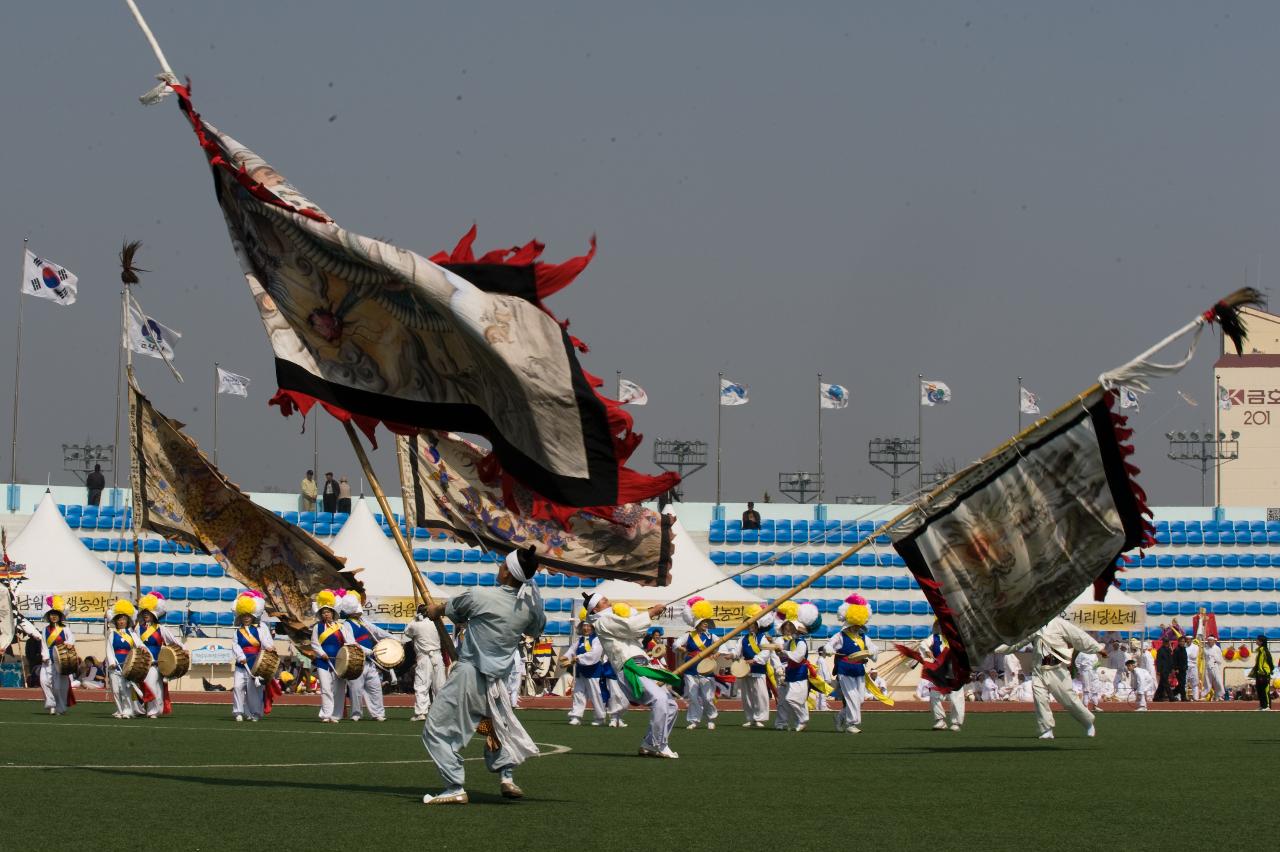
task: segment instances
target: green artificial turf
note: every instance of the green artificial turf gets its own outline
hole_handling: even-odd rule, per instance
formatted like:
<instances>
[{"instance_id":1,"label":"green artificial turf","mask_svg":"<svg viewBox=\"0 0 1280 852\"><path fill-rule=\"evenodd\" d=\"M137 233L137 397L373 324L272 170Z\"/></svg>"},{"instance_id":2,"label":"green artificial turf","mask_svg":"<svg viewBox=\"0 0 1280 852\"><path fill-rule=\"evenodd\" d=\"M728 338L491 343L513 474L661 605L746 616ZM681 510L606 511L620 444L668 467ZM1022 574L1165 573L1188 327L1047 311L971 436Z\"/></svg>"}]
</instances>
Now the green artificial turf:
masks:
<instances>
[{"instance_id":1,"label":"green artificial turf","mask_svg":"<svg viewBox=\"0 0 1280 852\"><path fill-rule=\"evenodd\" d=\"M628 729L569 727L561 712L522 712L533 739L572 750L532 760L516 773L528 797L519 803L503 800L481 761L468 762L470 807L432 808L420 804L422 792L439 790L439 780L404 709L392 721L321 726L312 707L279 707L264 723L234 723L225 707L178 706L170 719L111 720L109 704L82 704L60 719L41 714L39 703L0 702L0 784L6 792L0 823L0 849L35 848L55 820L58 849L339 849L589 849L646 852L669 849L1018 849L1163 849L1186 841L1218 848L1232 835L1247 843L1250 814L1267 823L1280 789L1273 776L1280 755L1280 713L1103 713L1092 741L1060 713L1057 741L1038 742L1030 713L971 714L962 733L933 732L925 713L867 713L861 735L835 734L829 715L815 715L812 730L801 733L741 729L739 713L724 713L716 732L676 730L672 743L681 759L664 761L635 757L647 715L632 712ZM479 757L479 738L467 754Z\"/></svg>"}]
</instances>

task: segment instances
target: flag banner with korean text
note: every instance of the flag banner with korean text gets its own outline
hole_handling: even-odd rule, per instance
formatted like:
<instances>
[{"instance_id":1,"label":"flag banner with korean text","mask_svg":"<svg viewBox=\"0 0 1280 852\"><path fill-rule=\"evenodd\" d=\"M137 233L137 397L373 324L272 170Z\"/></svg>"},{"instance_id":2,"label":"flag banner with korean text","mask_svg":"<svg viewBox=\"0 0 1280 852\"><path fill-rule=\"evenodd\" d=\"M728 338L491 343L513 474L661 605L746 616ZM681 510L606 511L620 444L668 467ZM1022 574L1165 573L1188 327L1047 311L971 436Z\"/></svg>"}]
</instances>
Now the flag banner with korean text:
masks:
<instances>
[{"instance_id":1,"label":"flag banner with korean text","mask_svg":"<svg viewBox=\"0 0 1280 852\"><path fill-rule=\"evenodd\" d=\"M842 409L848 407L850 399L847 387L837 384L820 383L820 407L824 409Z\"/></svg>"},{"instance_id":2,"label":"flag banner with korean text","mask_svg":"<svg viewBox=\"0 0 1280 852\"><path fill-rule=\"evenodd\" d=\"M735 406L749 403L748 385L738 383L722 378L720 381L719 404L725 406Z\"/></svg>"},{"instance_id":3,"label":"flag banner with korean text","mask_svg":"<svg viewBox=\"0 0 1280 852\"><path fill-rule=\"evenodd\" d=\"M618 383L618 401L622 404L641 406L648 404L648 399L646 391L636 383L626 379L620 379Z\"/></svg>"},{"instance_id":4,"label":"flag banner with korean text","mask_svg":"<svg viewBox=\"0 0 1280 852\"><path fill-rule=\"evenodd\" d=\"M505 493L501 484L486 484L483 472L486 451L454 434L430 431L414 436L401 436L396 440L406 526L443 532L459 540L504 555L513 549L534 546L541 564L553 572L606 579L621 579L645 585L668 585L672 554L672 518L635 504L617 507L609 519L583 511L568 510L559 520L542 518L530 503L536 497L516 484L514 493ZM513 503L518 511L506 508Z\"/></svg>"},{"instance_id":5,"label":"flag banner with korean text","mask_svg":"<svg viewBox=\"0 0 1280 852\"><path fill-rule=\"evenodd\" d=\"M950 403L952 399L952 392L948 385L940 381L922 380L920 384L921 392L921 405L927 407Z\"/></svg>"},{"instance_id":6,"label":"flag banner with korean text","mask_svg":"<svg viewBox=\"0 0 1280 852\"><path fill-rule=\"evenodd\" d=\"M140 527L209 554L234 579L265 596L268 612L282 619L295 631L307 628L314 619L310 604L317 593L326 588L363 590L355 574L344 572L344 562L307 533L251 500L207 459L192 439L182 432L182 424L158 412L130 379L130 433L132 452L133 509Z\"/></svg>"},{"instance_id":7,"label":"flag banner with korean text","mask_svg":"<svg viewBox=\"0 0 1280 852\"><path fill-rule=\"evenodd\" d=\"M1027 415L1039 415L1041 410L1038 404L1038 396L1024 387L1020 387L1020 413Z\"/></svg>"},{"instance_id":8,"label":"flag banner with korean text","mask_svg":"<svg viewBox=\"0 0 1280 852\"><path fill-rule=\"evenodd\" d=\"M78 277L57 263L26 250L24 254L23 293L65 305L75 304L78 291Z\"/></svg>"},{"instance_id":9,"label":"flag banner with korean text","mask_svg":"<svg viewBox=\"0 0 1280 852\"><path fill-rule=\"evenodd\" d=\"M1112 409L1116 394L1098 388L951 478L916 506L915 511L889 531L893 546L906 562L939 619L950 658L923 672L945 689L956 689L968 681L972 666L998 646L1019 641L1064 611L1089 584L1104 588L1113 582L1119 555L1149 542L1152 529L1143 493L1130 476L1138 472L1125 459L1134 451L1126 443L1133 433Z\"/></svg>"},{"instance_id":10,"label":"flag banner with korean text","mask_svg":"<svg viewBox=\"0 0 1280 852\"><path fill-rule=\"evenodd\" d=\"M171 86L206 155L232 244L273 348L279 392L271 399L288 416L295 408L306 414L317 401L336 418L355 423L372 439L378 422L400 435L430 427L485 436L506 474L555 503L579 507L613 506L647 499L669 490L679 479L673 473L649 477L624 466L639 442L630 413L596 393L601 381L581 368L576 351L585 349L541 302L574 280L595 252L554 265L538 261L544 246L536 242L475 257L469 251L475 228L452 253L432 258L343 229L255 153L202 119L195 111L186 86Z\"/></svg>"},{"instance_id":11,"label":"flag banner with korean text","mask_svg":"<svg viewBox=\"0 0 1280 852\"><path fill-rule=\"evenodd\" d=\"M217 367L218 393L244 397L248 397L248 386L250 382L248 378Z\"/></svg>"}]
</instances>

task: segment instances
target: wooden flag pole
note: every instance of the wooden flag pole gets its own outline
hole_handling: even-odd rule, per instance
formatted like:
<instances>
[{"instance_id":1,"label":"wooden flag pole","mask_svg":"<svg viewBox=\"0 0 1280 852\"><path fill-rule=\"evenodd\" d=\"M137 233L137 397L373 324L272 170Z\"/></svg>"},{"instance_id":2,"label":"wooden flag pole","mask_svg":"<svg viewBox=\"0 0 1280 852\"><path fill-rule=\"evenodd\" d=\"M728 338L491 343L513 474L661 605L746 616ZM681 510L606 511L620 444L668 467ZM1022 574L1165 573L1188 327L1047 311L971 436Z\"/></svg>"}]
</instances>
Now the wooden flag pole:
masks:
<instances>
[{"instance_id":1,"label":"wooden flag pole","mask_svg":"<svg viewBox=\"0 0 1280 852\"><path fill-rule=\"evenodd\" d=\"M353 426L348 419L343 425L364 473L370 484L378 503L407 566L416 595L429 605L436 603L419 571L379 482L373 470L368 457ZM456 649L442 619L436 619L435 623L438 631L442 648L452 659L456 659Z\"/></svg>"}]
</instances>

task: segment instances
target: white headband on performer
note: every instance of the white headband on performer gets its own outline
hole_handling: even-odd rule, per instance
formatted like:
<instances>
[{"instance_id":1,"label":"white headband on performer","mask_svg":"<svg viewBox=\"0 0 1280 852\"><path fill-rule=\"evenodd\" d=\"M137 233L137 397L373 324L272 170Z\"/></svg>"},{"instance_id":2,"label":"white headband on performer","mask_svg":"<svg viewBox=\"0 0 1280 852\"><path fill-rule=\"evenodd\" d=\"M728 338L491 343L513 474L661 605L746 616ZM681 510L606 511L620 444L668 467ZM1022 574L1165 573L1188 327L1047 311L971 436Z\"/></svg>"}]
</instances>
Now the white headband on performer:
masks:
<instances>
[{"instance_id":1,"label":"white headband on performer","mask_svg":"<svg viewBox=\"0 0 1280 852\"><path fill-rule=\"evenodd\" d=\"M598 592L595 592L587 597L585 607L589 615L594 613L595 608L597 607L604 598L602 594Z\"/></svg>"},{"instance_id":2,"label":"white headband on performer","mask_svg":"<svg viewBox=\"0 0 1280 852\"><path fill-rule=\"evenodd\" d=\"M507 556L504 563L508 571L521 585L517 595L517 604L523 602L527 605L542 609L542 599L536 583L532 582L534 576L526 574L525 567L519 562L519 550L512 550ZM536 566L533 575L537 572Z\"/></svg>"}]
</instances>

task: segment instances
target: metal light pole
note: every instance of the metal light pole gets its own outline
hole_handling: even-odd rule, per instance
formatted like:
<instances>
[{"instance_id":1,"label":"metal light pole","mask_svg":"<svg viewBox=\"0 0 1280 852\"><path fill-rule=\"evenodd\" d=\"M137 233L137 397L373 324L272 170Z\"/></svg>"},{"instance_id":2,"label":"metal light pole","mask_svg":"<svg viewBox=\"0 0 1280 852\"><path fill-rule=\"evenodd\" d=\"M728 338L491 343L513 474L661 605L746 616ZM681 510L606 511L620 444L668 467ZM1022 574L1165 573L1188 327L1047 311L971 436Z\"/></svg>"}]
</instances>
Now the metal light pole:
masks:
<instances>
[{"instance_id":1,"label":"metal light pole","mask_svg":"<svg viewBox=\"0 0 1280 852\"><path fill-rule=\"evenodd\" d=\"M1223 464L1239 458L1239 432L1233 431L1229 433L1204 431L1177 432L1172 431L1165 433L1169 443L1168 459L1201 471L1201 504L1206 505L1207 475L1211 468L1217 470Z\"/></svg>"},{"instance_id":2,"label":"metal light pole","mask_svg":"<svg viewBox=\"0 0 1280 852\"><path fill-rule=\"evenodd\" d=\"M779 490L795 502L802 503L808 503L811 497L816 497L823 491L822 474L803 471L779 473Z\"/></svg>"},{"instance_id":3,"label":"metal light pole","mask_svg":"<svg viewBox=\"0 0 1280 852\"><path fill-rule=\"evenodd\" d=\"M896 502L900 496L899 479L906 473L920 466L921 458L919 438L880 437L871 439L868 443L868 461L874 467L892 479L891 502Z\"/></svg>"},{"instance_id":4,"label":"metal light pole","mask_svg":"<svg viewBox=\"0 0 1280 852\"><path fill-rule=\"evenodd\" d=\"M656 465L664 470L677 472L681 476L682 485L689 475L707 466L708 446L705 441L696 441L672 439L657 439L654 443L653 460ZM679 502L682 498L681 489L673 489L673 502Z\"/></svg>"}]
</instances>

